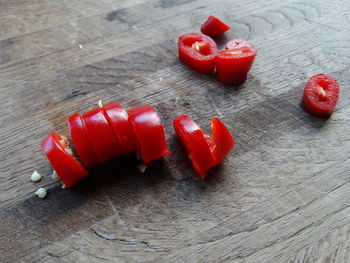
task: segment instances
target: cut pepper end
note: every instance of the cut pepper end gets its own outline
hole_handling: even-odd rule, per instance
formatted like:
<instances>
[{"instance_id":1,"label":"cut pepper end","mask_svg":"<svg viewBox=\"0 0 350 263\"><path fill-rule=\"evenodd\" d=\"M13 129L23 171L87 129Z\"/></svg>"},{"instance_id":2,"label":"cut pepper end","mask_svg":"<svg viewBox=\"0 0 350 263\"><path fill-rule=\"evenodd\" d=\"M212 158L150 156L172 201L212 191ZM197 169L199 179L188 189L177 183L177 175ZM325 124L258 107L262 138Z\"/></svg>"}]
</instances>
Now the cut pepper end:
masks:
<instances>
[{"instance_id":1,"label":"cut pepper end","mask_svg":"<svg viewBox=\"0 0 350 263\"><path fill-rule=\"evenodd\" d=\"M336 80L329 76L323 73L319 73L310 77L307 82L305 86L302 99L304 107L308 112L314 115L319 117L328 118L332 113L337 104L339 96L339 85Z\"/></svg>"}]
</instances>

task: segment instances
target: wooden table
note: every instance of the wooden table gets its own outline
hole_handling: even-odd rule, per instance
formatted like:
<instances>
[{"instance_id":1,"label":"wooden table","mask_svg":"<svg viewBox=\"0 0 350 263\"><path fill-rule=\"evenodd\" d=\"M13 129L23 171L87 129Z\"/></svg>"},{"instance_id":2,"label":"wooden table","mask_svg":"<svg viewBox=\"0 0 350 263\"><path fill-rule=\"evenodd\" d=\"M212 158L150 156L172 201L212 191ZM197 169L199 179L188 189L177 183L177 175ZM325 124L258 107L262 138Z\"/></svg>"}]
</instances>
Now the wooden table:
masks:
<instances>
[{"instance_id":1,"label":"wooden table","mask_svg":"<svg viewBox=\"0 0 350 263\"><path fill-rule=\"evenodd\" d=\"M11 262L244 262L350 262L350 83L350 1L250 0L245 1L203 0L114 0L10 1L2 0L0 4L0 85L1 111L0 124L0 262ZM52 170L39 145L50 130L67 135L66 119L71 113L90 110L101 98L104 102L117 101L127 108L149 103L158 110L163 121L172 155L151 164L144 174L139 173L135 156L123 157L95 170L93 175L72 189L61 189L61 185L50 178ZM249 39L260 50L247 82L239 88L224 87L212 77L194 73L177 60L177 37L181 34L199 30L200 25L211 14L216 15L233 28L217 41L221 48L231 38ZM228 125L236 140L236 148L221 165L210 172L206 180L201 180L193 172L174 135L172 120L179 114L188 114L209 132L211 117L218 116ZM334 114L327 120L311 116L301 107L301 94L308 77L319 72L330 74L339 81L341 88L340 100ZM30 176L35 168L45 177L40 183L31 183ZM33 195L40 186L48 188L48 197L43 200Z\"/></svg>"}]
</instances>

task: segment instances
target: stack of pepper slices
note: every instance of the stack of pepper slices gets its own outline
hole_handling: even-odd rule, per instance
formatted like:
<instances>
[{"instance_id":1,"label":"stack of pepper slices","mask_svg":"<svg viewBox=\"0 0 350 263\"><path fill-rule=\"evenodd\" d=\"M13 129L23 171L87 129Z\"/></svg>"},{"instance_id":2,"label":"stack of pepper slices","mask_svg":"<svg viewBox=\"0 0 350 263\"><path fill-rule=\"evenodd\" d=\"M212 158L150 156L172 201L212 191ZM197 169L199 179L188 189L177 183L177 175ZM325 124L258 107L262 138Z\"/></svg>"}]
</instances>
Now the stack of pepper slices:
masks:
<instances>
[{"instance_id":1,"label":"stack of pepper slices","mask_svg":"<svg viewBox=\"0 0 350 263\"><path fill-rule=\"evenodd\" d=\"M52 131L42 142L41 146L63 184L68 187L73 186L88 174L87 169L95 165L104 163L121 155L125 155L134 152L139 156L144 165L170 154L166 142L162 122L156 110L148 104L126 111L122 106L115 102L111 102L93 109L83 114L75 113L68 118L68 125L71 137L81 162L74 155L66 138ZM220 163L233 148L234 142L232 136L224 124L217 118L212 118L212 137L208 135L185 114L174 119L174 129L195 170L203 179L208 169Z\"/></svg>"},{"instance_id":2,"label":"stack of pepper slices","mask_svg":"<svg viewBox=\"0 0 350 263\"><path fill-rule=\"evenodd\" d=\"M111 102L106 105L102 105L83 114L75 113L68 118L68 124L70 133L81 163L74 155L66 138L51 131L43 141L41 146L63 184L68 187L73 186L88 174L88 169L95 165L104 163L119 156L136 152L144 165L170 154L166 142L162 122L156 110L148 104L126 111L122 106L115 102ZM257 51L253 45L247 41L235 39L228 42L224 50L218 51L217 45L211 37L222 34L230 28L217 18L210 16L201 28L202 33L190 33L180 36L178 42L179 59L190 68L200 73L209 74L216 71L219 82L228 85L239 85L245 82L249 71L254 61ZM234 139L225 125L217 118L213 118L211 124L212 136L207 135L201 128L186 115L182 115L173 120L174 130L196 173L204 178L209 169L219 164L234 147ZM338 83L330 77L324 74L317 74L310 78L305 88L303 98L305 108L314 115L325 117L329 116L337 104L339 93Z\"/></svg>"}]
</instances>

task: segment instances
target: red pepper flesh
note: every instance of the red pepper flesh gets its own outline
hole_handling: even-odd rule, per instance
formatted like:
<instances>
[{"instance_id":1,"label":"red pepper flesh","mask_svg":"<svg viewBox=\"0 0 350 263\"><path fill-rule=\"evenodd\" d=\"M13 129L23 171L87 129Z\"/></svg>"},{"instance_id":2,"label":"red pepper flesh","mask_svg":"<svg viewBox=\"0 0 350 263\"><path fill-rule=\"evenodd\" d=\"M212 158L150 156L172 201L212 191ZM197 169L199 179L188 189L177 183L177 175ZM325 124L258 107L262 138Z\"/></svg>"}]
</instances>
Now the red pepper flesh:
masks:
<instances>
[{"instance_id":1,"label":"red pepper flesh","mask_svg":"<svg viewBox=\"0 0 350 263\"><path fill-rule=\"evenodd\" d=\"M160 158L172 153L168 151L163 127L159 116L154 108L149 105L144 105L139 107L134 108L128 111L129 118L133 126L133 128L139 143L139 148L138 152L142 160L146 164Z\"/></svg>"},{"instance_id":2,"label":"red pepper flesh","mask_svg":"<svg viewBox=\"0 0 350 263\"><path fill-rule=\"evenodd\" d=\"M213 16L209 16L206 22L203 23L201 27L201 32L206 35L209 36L216 36L222 34L231 28L217 18Z\"/></svg>"},{"instance_id":3,"label":"red pepper flesh","mask_svg":"<svg viewBox=\"0 0 350 263\"><path fill-rule=\"evenodd\" d=\"M207 140L209 138L205 136L204 131L194 122L186 115L181 115L173 121L175 132L182 146L185 150L189 158L194 169L197 174L204 178L206 173L209 169L215 165L215 161L213 157L212 153Z\"/></svg>"},{"instance_id":4,"label":"red pepper flesh","mask_svg":"<svg viewBox=\"0 0 350 263\"><path fill-rule=\"evenodd\" d=\"M211 125L212 133L212 137L213 141L216 146L213 152L214 158L217 164L221 162L229 152L231 152L234 147L235 142L230 132L224 124L217 118L213 118L212 121Z\"/></svg>"},{"instance_id":5,"label":"red pepper flesh","mask_svg":"<svg viewBox=\"0 0 350 263\"><path fill-rule=\"evenodd\" d=\"M317 116L323 117L327 117L331 115L338 101L339 95L339 86L336 80L329 76L325 74L320 73L310 77L304 89L303 98L303 102L306 109L311 113Z\"/></svg>"},{"instance_id":6,"label":"red pepper flesh","mask_svg":"<svg viewBox=\"0 0 350 263\"><path fill-rule=\"evenodd\" d=\"M233 39L228 42L227 43L225 49L228 50L233 50L239 48L246 47L250 48L254 48L254 47L250 42L240 39Z\"/></svg>"},{"instance_id":7,"label":"red pepper flesh","mask_svg":"<svg viewBox=\"0 0 350 263\"><path fill-rule=\"evenodd\" d=\"M87 133L93 148L95 151L98 159L100 163L106 162L122 154L121 147L117 138L104 115L102 108L98 107L85 113L82 116L86 126Z\"/></svg>"},{"instance_id":8,"label":"red pepper flesh","mask_svg":"<svg viewBox=\"0 0 350 263\"><path fill-rule=\"evenodd\" d=\"M254 61L255 57L257 53L256 49L252 46L247 46L245 47L239 47L228 50L218 52L216 66L217 75L219 81L226 85L239 85L245 82L247 78L247 75Z\"/></svg>"},{"instance_id":9,"label":"red pepper flesh","mask_svg":"<svg viewBox=\"0 0 350 263\"><path fill-rule=\"evenodd\" d=\"M96 154L88 137L84 121L80 115L79 113L75 113L68 118L68 125L71 137L74 144L76 150L82 163L87 167L90 167L98 163L98 160Z\"/></svg>"},{"instance_id":10,"label":"red pepper flesh","mask_svg":"<svg viewBox=\"0 0 350 263\"><path fill-rule=\"evenodd\" d=\"M178 40L178 47L179 59L186 65L192 69L200 73L207 74L214 72L217 50L217 46L215 42L209 37L205 35L198 33L189 33L180 36Z\"/></svg>"},{"instance_id":11,"label":"red pepper flesh","mask_svg":"<svg viewBox=\"0 0 350 263\"><path fill-rule=\"evenodd\" d=\"M215 118L212 119L212 137L208 136L201 128L186 115L181 115L174 120L173 123L176 134L182 146L185 150L196 173L204 178L208 170L221 162L224 158L234 147L234 141L231 134L223 123L219 119Z\"/></svg>"},{"instance_id":12,"label":"red pepper flesh","mask_svg":"<svg viewBox=\"0 0 350 263\"><path fill-rule=\"evenodd\" d=\"M54 132L50 132L40 145L42 149L51 163L53 168L62 181L63 184L68 187L71 187L86 176L88 173L73 155L71 151L68 146L68 141L63 137L59 135Z\"/></svg>"},{"instance_id":13,"label":"red pepper flesh","mask_svg":"<svg viewBox=\"0 0 350 263\"><path fill-rule=\"evenodd\" d=\"M135 151L139 148L138 141L131 123L129 120L129 117L127 113L121 105L115 102L110 102L102 107L106 117L111 127L114 131L115 135L118 137L119 143L121 146L121 150L123 154L128 154Z\"/></svg>"}]
</instances>

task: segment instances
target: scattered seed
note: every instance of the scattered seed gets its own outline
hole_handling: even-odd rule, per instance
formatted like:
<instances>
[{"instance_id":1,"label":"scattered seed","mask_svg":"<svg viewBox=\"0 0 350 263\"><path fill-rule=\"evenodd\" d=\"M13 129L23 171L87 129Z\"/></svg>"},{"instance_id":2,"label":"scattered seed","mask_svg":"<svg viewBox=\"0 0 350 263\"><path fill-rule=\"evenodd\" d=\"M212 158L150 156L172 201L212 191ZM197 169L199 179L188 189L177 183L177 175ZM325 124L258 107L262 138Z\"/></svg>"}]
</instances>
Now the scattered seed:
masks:
<instances>
[{"instance_id":1,"label":"scattered seed","mask_svg":"<svg viewBox=\"0 0 350 263\"><path fill-rule=\"evenodd\" d=\"M31 176L31 181L36 182L40 181L42 177L35 169Z\"/></svg>"},{"instance_id":2,"label":"scattered seed","mask_svg":"<svg viewBox=\"0 0 350 263\"><path fill-rule=\"evenodd\" d=\"M44 188L42 187L38 189L35 193L35 195L39 196L38 197L43 199L44 198L47 196L47 190Z\"/></svg>"},{"instance_id":3,"label":"scattered seed","mask_svg":"<svg viewBox=\"0 0 350 263\"><path fill-rule=\"evenodd\" d=\"M137 166L140 172L143 173L144 173L147 167L147 165L145 164L141 164Z\"/></svg>"}]
</instances>

